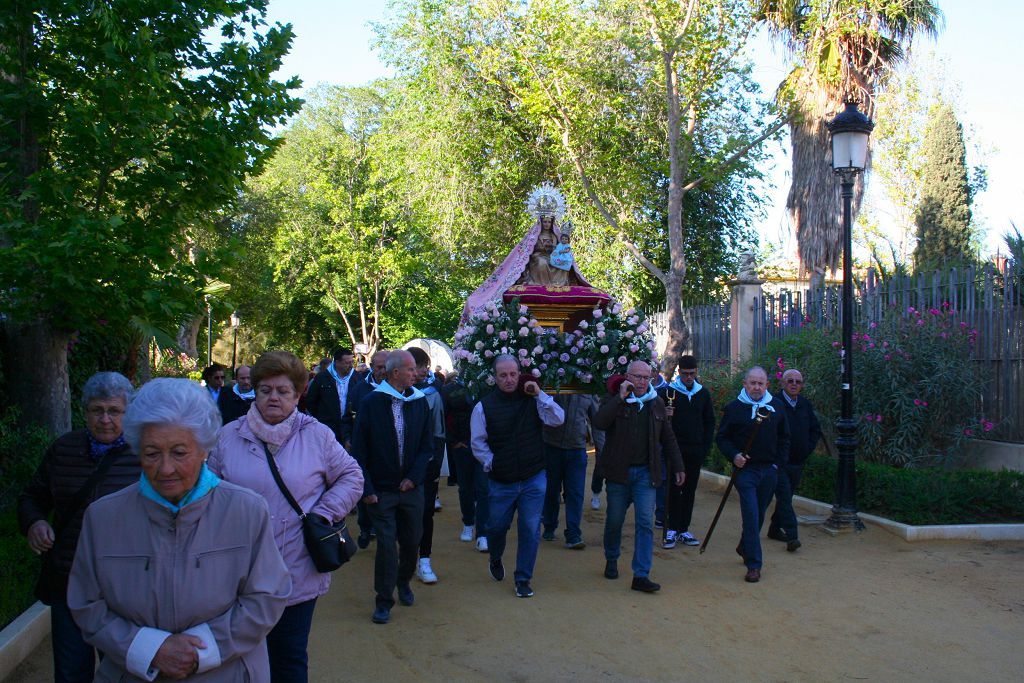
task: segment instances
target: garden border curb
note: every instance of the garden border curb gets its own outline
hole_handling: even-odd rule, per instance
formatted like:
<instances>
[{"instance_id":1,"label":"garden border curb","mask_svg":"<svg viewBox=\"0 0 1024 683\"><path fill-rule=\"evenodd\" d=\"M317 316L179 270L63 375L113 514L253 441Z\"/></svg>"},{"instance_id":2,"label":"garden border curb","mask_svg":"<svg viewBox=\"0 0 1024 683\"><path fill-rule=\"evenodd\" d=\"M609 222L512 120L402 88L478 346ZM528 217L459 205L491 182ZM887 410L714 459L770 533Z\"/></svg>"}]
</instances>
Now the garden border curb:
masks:
<instances>
[{"instance_id":1,"label":"garden border curb","mask_svg":"<svg viewBox=\"0 0 1024 683\"><path fill-rule=\"evenodd\" d=\"M49 607L37 601L0 632L0 681L6 680L18 667L40 644L50 633Z\"/></svg>"},{"instance_id":2,"label":"garden border curb","mask_svg":"<svg viewBox=\"0 0 1024 683\"><path fill-rule=\"evenodd\" d=\"M1024 541L1024 524L984 524L930 525L914 526L901 523L879 516L859 512L860 520L878 526L908 542L935 540L1008 541ZM800 496L793 496L794 506L809 510L815 514L827 517L831 513L832 505ZM701 474L702 480L706 480L714 489L724 490L730 477L702 469ZM819 523L818 519L812 523Z\"/></svg>"}]
</instances>

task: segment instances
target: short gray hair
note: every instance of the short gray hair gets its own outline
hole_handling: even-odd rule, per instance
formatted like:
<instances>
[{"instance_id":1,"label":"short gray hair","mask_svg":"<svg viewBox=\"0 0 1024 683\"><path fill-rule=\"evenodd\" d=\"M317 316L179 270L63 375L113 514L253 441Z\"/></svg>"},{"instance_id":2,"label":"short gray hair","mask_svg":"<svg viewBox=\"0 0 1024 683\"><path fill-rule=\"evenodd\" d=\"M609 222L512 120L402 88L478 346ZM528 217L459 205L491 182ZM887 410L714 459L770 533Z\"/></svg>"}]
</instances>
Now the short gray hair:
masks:
<instances>
[{"instance_id":1,"label":"short gray hair","mask_svg":"<svg viewBox=\"0 0 1024 683\"><path fill-rule=\"evenodd\" d=\"M96 373L89 378L83 387L81 400L83 407L87 407L93 400L123 399L127 406L132 400L134 393L134 389L130 381L124 376L117 372L104 371Z\"/></svg>"},{"instance_id":2,"label":"short gray hair","mask_svg":"<svg viewBox=\"0 0 1024 683\"><path fill-rule=\"evenodd\" d=\"M518 369L520 366L519 361L517 357L510 354L500 354L495 357L491 368L496 368L499 363L506 361L511 361L515 363Z\"/></svg>"},{"instance_id":3,"label":"short gray hair","mask_svg":"<svg viewBox=\"0 0 1024 683\"><path fill-rule=\"evenodd\" d=\"M409 351L399 349L389 353L385 366L386 373L390 374L394 370L402 366L406 359L412 359L415 365L415 360Z\"/></svg>"},{"instance_id":4,"label":"short gray hair","mask_svg":"<svg viewBox=\"0 0 1024 683\"><path fill-rule=\"evenodd\" d=\"M143 429L150 425L168 425L180 427L190 430L200 448L208 452L216 445L218 432L222 424L222 417L209 392L193 380L173 378L158 378L147 383L140 389L131 403L123 419L124 438L135 453L139 453Z\"/></svg>"},{"instance_id":5,"label":"short gray hair","mask_svg":"<svg viewBox=\"0 0 1024 683\"><path fill-rule=\"evenodd\" d=\"M748 369L744 375L744 381L750 378L751 375L756 372L763 373L767 381L768 374L766 370L762 366L754 365Z\"/></svg>"}]
</instances>

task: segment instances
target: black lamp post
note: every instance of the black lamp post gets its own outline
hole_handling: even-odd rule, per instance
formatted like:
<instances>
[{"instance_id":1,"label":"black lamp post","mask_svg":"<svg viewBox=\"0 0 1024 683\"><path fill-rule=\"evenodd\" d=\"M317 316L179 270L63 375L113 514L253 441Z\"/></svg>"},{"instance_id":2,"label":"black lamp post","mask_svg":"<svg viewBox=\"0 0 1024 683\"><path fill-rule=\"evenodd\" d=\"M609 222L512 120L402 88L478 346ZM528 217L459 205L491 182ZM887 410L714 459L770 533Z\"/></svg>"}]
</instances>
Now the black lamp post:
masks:
<instances>
[{"instance_id":1,"label":"black lamp post","mask_svg":"<svg viewBox=\"0 0 1024 683\"><path fill-rule=\"evenodd\" d=\"M206 305L207 313L207 366L212 365L212 307L210 301L209 295L204 295Z\"/></svg>"},{"instance_id":2,"label":"black lamp post","mask_svg":"<svg viewBox=\"0 0 1024 683\"><path fill-rule=\"evenodd\" d=\"M232 376L233 378L236 367L237 334L240 324L240 317L238 311L236 310L231 313L230 322L233 332L232 361Z\"/></svg>"},{"instance_id":3,"label":"black lamp post","mask_svg":"<svg viewBox=\"0 0 1024 683\"><path fill-rule=\"evenodd\" d=\"M866 166L868 142L874 124L858 110L856 102L846 102L845 109L827 124L831 135L833 171L840 176L843 207L842 381L841 392L841 416L837 423L837 435L836 444L838 455L837 493L830 517L824 525L825 530L834 533L863 530L864 526L856 512L855 457L858 444L857 423L853 416L853 368L852 363L853 331L852 230L852 199L856 177Z\"/></svg>"}]
</instances>

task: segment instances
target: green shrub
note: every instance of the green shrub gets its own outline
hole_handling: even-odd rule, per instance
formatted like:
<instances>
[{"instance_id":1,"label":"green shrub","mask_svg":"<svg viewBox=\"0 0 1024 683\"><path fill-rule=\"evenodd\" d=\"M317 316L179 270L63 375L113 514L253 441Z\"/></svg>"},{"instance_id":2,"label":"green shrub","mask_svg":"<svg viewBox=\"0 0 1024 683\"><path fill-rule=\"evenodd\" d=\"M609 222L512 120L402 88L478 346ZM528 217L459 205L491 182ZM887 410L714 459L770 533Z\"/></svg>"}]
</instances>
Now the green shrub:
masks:
<instances>
[{"instance_id":1,"label":"green shrub","mask_svg":"<svg viewBox=\"0 0 1024 683\"><path fill-rule=\"evenodd\" d=\"M0 411L0 514L12 508L18 496L37 468L52 440L47 430L41 427L22 429L17 426L17 410L12 407Z\"/></svg>"},{"instance_id":2,"label":"green shrub","mask_svg":"<svg viewBox=\"0 0 1024 683\"><path fill-rule=\"evenodd\" d=\"M0 630L35 602L34 587L40 568L40 560L28 547L25 539L18 530L16 516L13 510L0 514Z\"/></svg>"}]
</instances>

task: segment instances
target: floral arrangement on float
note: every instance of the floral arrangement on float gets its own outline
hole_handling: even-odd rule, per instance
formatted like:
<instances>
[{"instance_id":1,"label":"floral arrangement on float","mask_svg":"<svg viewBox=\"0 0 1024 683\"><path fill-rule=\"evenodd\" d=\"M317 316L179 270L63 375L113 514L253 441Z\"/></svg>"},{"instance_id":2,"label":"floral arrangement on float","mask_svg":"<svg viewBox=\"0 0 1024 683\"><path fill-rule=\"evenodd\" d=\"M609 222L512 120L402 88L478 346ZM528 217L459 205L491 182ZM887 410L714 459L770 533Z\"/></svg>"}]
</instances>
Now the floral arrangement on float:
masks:
<instances>
[{"instance_id":1,"label":"floral arrangement on float","mask_svg":"<svg viewBox=\"0 0 1024 683\"><path fill-rule=\"evenodd\" d=\"M543 326L517 298L507 302L490 302L469 318L456 333L454 354L460 370L459 378L473 396L486 394L496 382L492 371L494 358L503 354L516 356L524 373L532 374L549 392L605 393L605 383L612 375L625 373L628 363L634 360L656 361L655 339L644 313L613 300L602 307L597 307L571 331L561 332L556 328Z\"/></svg>"}]
</instances>

